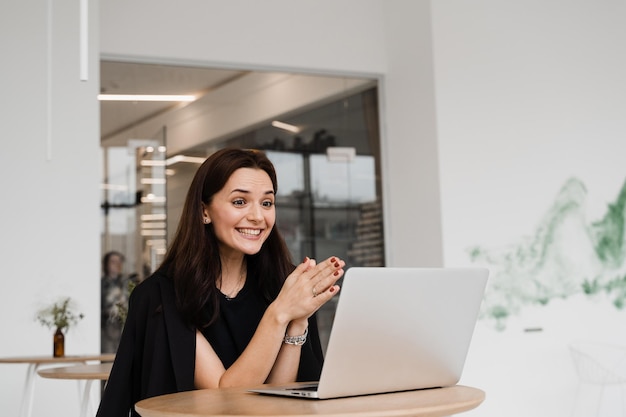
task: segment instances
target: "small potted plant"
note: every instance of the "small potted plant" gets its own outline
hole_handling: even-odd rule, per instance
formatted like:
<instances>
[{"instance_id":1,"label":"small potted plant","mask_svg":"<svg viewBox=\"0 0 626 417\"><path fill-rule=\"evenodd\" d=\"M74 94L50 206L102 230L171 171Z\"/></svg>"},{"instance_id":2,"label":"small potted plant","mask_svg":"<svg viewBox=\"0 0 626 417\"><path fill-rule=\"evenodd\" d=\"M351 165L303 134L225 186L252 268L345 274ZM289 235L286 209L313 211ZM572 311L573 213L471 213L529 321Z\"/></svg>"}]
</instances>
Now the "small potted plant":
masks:
<instances>
[{"instance_id":1,"label":"small potted plant","mask_svg":"<svg viewBox=\"0 0 626 417\"><path fill-rule=\"evenodd\" d=\"M64 357L64 333L73 325L77 324L84 316L82 313L76 313L72 310L73 306L70 298L67 297L39 311L37 315L37 320L43 325L51 329L55 329L53 348L53 357Z\"/></svg>"}]
</instances>

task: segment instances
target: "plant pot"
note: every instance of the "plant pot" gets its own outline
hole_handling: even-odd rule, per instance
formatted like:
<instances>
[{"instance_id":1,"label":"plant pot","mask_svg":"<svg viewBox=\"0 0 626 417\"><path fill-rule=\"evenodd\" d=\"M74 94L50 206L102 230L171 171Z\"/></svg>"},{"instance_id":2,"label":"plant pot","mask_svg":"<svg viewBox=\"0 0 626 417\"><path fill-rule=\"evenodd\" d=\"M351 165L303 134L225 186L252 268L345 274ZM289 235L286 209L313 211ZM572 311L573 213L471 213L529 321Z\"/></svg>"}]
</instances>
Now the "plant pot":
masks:
<instances>
[{"instance_id":1,"label":"plant pot","mask_svg":"<svg viewBox=\"0 0 626 417\"><path fill-rule=\"evenodd\" d=\"M53 356L56 357L63 357L64 355L64 335L60 328L57 328L55 334L54 332L53 341Z\"/></svg>"}]
</instances>

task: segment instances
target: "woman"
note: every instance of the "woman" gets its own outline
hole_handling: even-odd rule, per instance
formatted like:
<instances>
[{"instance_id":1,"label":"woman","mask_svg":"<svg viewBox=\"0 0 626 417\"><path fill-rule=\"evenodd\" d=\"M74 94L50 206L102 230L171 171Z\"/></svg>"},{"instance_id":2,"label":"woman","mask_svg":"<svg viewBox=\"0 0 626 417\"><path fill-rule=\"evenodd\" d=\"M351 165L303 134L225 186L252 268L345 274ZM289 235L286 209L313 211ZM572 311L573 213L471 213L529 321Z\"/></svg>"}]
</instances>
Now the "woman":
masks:
<instances>
[{"instance_id":1,"label":"woman","mask_svg":"<svg viewBox=\"0 0 626 417\"><path fill-rule=\"evenodd\" d=\"M199 168L189 189L175 238L162 264L154 274L135 288L131 295L128 315L117 354L98 413L98 417L127 416L137 401L152 396L195 389L254 385L320 379L322 352L314 313L340 290L336 281L343 276L345 263L337 257L330 257L319 264L308 258L294 268L283 239L275 227L275 202L277 183L274 167L264 153L250 150L224 149L210 156Z\"/></svg>"},{"instance_id":2,"label":"woman","mask_svg":"<svg viewBox=\"0 0 626 417\"><path fill-rule=\"evenodd\" d=\"M123 267L125 260L124 255L117 251L110 251L103 256L102 263L101 292L101 353L115 353L118 347L122 331L123 324L120 313L120 309L126 309L130 292L129 285L130 279L123 274Z\"/></svg>"}]
</instances>

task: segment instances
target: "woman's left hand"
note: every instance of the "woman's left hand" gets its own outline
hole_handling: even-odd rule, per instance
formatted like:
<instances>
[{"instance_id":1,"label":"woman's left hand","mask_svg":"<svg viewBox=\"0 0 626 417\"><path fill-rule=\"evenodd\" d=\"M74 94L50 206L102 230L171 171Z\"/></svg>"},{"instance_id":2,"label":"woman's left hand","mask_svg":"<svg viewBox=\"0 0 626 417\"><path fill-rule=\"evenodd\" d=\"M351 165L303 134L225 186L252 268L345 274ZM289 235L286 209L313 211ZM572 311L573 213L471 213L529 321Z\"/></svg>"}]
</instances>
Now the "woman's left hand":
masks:
<instances>
[{"instance_id":1,"label":"woman's left hand","mask_svg":"<svg viewBox=\"0 0 626 417\"><path fill-rule=\"evenodd\" d=\"M339 287L336 283L343 275L345 262L336 256L332 256L318 264L314 259L306 258L287 278L278 296L273 304L281 321L283 320L287 323L295 320L308 318L324 304L338 293Z\"/></svg>"}]
</instances>

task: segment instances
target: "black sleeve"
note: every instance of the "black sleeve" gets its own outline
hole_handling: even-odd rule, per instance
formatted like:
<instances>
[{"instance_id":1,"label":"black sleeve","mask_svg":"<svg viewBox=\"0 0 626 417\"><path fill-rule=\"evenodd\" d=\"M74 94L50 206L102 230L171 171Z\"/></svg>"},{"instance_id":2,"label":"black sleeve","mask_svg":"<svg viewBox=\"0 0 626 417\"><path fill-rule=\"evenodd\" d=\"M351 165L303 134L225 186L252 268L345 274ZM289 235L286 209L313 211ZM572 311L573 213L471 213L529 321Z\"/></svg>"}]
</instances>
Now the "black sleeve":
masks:
<instances>
[{"instance_id":1,"label":"black sleeve","mask_svg":"<svg viewBox=\"0 0 626 417\"><path fill-rule=\"evenodd\" d=\"M146 320L146 298L141 296L142 289L139 285L130 296L128 313L115 359L103 396L96 415L98 417L128 417L133 407L133 393L137 393L139 389L139 382L133 376L134 361L135 353L143 347L136 345L141 342L138 336L144 333Z\"/></svg>"},{"instance_id":2,"label":"black sleeve","mask_svg":"<svg viewBox=\"0 0 626 417\"><path fill-rule=\"evenodd\" d=\"M175 306L174 288L170 279L156 273L138 285L131 294L129 301L129 311L111 373L97 413L97 417L118 417L139 416L134 410L134 405L142 399L181 391L194 389L195 347L195 330L185 324Z\"/></svg>"},{"instance_id":3,"label":"black sleeve","mask_svg":"<svg viewBox=\"0 0 626 417\"><path fill-rule=\"evenodd\" d=\"M297 382L314 381L319 380L323 361L323 355L316 316L315 314L309 318L308 335L306 343L302 347L300 362L297 378Z\"/></svg>"}]
</instances>

